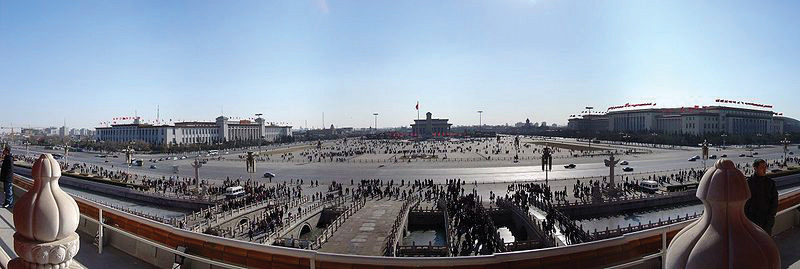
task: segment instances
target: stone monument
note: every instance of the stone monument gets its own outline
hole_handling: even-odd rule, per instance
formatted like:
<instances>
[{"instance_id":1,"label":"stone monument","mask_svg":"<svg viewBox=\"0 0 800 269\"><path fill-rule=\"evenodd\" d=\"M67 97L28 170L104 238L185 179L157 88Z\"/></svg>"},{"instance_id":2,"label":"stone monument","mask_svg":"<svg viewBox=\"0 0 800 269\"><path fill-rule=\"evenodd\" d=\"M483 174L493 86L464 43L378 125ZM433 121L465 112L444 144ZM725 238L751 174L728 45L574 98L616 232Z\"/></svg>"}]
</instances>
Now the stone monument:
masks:
<instances>
[{"instance_id":1,"label":"stone monument","mask_svg":"<svg viewBox=\"0 0 800 269\"><path fill-rule=\"evenodd\" d=\"M609 172L609 182L608 195L612 197L617 196L618 192L615 183L615 168L618 163L620 160L615 158L614 154L615 153L611 152L609 159L605 159L604 162L605 166L609 167L610 171Z\"/></svg>"}]
</instances>

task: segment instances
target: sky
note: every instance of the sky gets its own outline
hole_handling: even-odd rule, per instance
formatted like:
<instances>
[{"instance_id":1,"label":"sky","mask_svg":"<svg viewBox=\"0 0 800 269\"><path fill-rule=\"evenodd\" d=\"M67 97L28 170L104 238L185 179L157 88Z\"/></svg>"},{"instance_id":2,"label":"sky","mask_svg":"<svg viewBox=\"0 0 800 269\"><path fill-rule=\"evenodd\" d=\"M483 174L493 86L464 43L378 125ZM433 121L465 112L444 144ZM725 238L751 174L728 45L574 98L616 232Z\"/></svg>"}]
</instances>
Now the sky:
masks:
<instances>
[{"instance_id":1,"label":"sky","mask_svg":"<svg viewBox=\"0 0 800 269\"><path fill-rule=\"evenodd\" d=\"M95 127L116 117L141 116L145 121L194 120L212 120L219 115L246 118L262 112L267 121L312 128L327 127L372 127L377 113L378 128L408 126L418 116L415 106L419 101L421 118L428 111L457 125L478 125L480 109L483 124L512 124L526 120L565 124L569 116L581 112L587 105L603 112L608 106L652 102L661 107L713 105L716 98L774 105L774 110L790 117L800 117L800 17L799 1L568 1L564 0L358 1L320 0L250 1L0 1L0 126L46 127L50 126Z\"/></svg>"}]
</instances>

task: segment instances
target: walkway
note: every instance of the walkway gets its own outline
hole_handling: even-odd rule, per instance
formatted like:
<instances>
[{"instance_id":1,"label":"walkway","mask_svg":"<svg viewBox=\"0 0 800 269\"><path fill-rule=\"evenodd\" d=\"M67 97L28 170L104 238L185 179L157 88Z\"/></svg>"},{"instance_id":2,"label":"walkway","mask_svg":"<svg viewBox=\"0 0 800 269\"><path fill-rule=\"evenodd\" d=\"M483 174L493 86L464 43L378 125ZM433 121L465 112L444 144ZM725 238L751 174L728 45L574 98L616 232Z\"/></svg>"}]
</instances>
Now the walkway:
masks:
<instances>
[{"instance_id":1,"label":"walkway","mask_svg":"<svg viewBox=\"0 0 800 269\"><path fill-rule=\"evenodd\" d=\"M80 236L80 250L73 260L78 263L73 263L69 268L105 268L126 269L134 269L157 268L149 264L126 254L115 248L109 246L103 249L103 255L97 254L97 249L93 244L93 238L85 233L78 232ZM13 235L15 232L13 221L13 215L9 208L0 208L0 245L2 252L0 255L0 260L17 258L17 256L13 249ZM6 264L7 260L2 263Z\"/></svg>"},{"instance_id":2,"label":"walkway","mask_svg":"<svg viewBox=\"0 0 800 269\"><path fill-rule=\"evenodd\" d=\"M337 229L333 236L326 241L319 250L321 252L375 256L383 256L387 238L396 219L399 214L404 201L402 200L380 200L378 201L368 201L364 207L346 220L342 226Z\"/></svg>"},{"instance_id":3,"label":"walkway","mask_svg":"<svg viewBox=\"0 0 800 269\"><path fill-rule=\"evenodd\" d=\"M774 238L778 246L780 252L781 264L781 268L787 268L800 269L800 227L793 227L793 228L783 232L776 236Z\"/></svg>"}]
</instances>

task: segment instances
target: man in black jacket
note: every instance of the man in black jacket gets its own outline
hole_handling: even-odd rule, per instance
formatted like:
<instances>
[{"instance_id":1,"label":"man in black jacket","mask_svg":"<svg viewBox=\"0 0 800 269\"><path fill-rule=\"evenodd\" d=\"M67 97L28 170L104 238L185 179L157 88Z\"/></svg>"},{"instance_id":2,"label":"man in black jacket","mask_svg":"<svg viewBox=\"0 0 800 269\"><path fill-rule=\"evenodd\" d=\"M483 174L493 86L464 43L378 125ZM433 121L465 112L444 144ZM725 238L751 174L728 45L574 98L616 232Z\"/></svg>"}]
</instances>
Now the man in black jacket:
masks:
<instances>
[{"instance_id":1,"label":"man in black jacket","mask_svg":"<svg viewBox=\"0 0 800 269\"><path fill-rule=\"evenodd\" d=\"M766 232L771 235L772 230L774 223L777 210L778 199L778 195L774 180L766 176L767 164L763 159L756 159L753 164L755 172L747 181L751 194L751 198L745 203L745 213L748 219L760 227Z\"/></svg>"},{"instance_id":2,"label":"man in black jacket","mask_svg":"<svg viewBox=\"0 0 800 269\"><path fill-rule=\"evenodd\" d=\"M4 184L5 201L2 206L3 208L7 208L11 206L13 202L13 189L12 185L13 181L13 158L10 152L10 147L5 147L2 154L3 158L2 165L0 168L0 180L2 180Z\"/></svg>"}]
</instances>

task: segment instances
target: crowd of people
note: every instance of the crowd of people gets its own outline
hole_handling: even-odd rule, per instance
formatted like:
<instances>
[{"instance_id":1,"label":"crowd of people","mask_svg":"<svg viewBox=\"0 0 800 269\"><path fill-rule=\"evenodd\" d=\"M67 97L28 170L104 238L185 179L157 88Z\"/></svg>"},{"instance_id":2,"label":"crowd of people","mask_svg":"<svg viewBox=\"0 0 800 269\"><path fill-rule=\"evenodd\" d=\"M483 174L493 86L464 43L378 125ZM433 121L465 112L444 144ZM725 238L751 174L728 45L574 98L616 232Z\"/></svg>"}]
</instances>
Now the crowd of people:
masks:
<instances>
[{"instance_id":1,"label":"crowd of people","mask_svg":"<svg viewBox=\"0 0 800 269\"><path fill-rule=\"evenodd\" d=\"M505 246L501 243L496 236L498 230L482 205L478 195L474 192L464 195L464 188L465 182L458 180L448 180L443 197L444 198L450 219L451 226L455 233L451 239L456 243L452 245L451 253L461 256L486 255L503 251Z\"/></svg>"},{"instance_id":2,"label":"crowd of people","mask_svg":"<svg viewBox=\"0 0 800 269\"><path fill-rule=\"evenodd\" d=\"M546 234L551 238L556 232L556 225L558 225L558 229L566 238L569 242L574 243L584 242L589 240L588 234L584 231L571 219L554 208L552 204L553 201L549 186L541 183L520 183L516 184L510 184L508 188L508 194L502 200L512 203L527 212L534 205L546 213L545 218L541 223L541 227Z\"/></svg>"}]
</instances>

